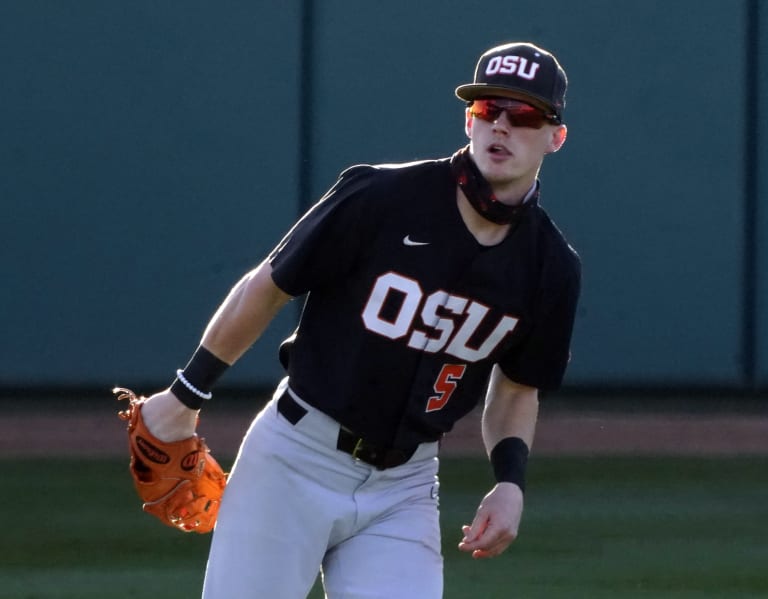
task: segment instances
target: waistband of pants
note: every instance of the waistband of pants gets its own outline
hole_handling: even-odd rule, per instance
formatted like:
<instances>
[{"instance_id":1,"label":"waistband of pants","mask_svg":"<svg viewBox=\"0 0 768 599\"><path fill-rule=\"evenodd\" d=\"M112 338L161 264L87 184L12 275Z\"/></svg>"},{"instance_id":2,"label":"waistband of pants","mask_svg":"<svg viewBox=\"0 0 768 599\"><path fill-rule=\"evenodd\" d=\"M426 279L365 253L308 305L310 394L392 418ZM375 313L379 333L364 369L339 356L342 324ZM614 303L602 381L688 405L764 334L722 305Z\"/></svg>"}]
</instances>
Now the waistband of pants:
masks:
<instances>
[{"instance_id":1,"label":"waistband of pants","mask_svg":"<svg viewBox=\"0 0 768 599\"><path fill-rule=\"evenodd\" d=\"M405 464L413 457L419 447L418 445L408 450L386 447L368 442L362 437L340 425L336 448L350 455L355 459L375 467L380 470L392 468ZM307 408L301 405L291 394L287 387L277 401L277 411L294 426L300 422L308 412Z\"/></svg>"}]
</instances>

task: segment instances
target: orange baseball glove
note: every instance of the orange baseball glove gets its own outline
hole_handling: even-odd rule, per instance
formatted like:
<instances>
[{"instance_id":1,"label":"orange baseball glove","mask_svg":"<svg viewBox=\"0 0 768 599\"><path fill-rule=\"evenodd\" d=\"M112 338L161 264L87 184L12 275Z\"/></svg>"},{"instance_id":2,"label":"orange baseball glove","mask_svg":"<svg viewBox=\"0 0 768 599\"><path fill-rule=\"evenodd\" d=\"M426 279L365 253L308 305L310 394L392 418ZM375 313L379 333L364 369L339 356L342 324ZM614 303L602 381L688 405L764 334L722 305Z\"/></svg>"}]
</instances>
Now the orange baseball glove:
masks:
<instances>
[{"instance_id":1,"label":"orange baseball glove","mask_svg":"<svg viewBox=\"0 0 768 599\"><path fill-rule=\"evenodd\" d=\"M151 434L144 423L140 410L145 399L124 388L114 388L118 400L129 400L129 408L119 412L120 418L127 421L130 455L130 471L138 494L143 503L143 510L157 517L165 524L186 532L206 533L211 531L215 524L221 499L226 485L226 475L211 454L203 439L195 434L188 439L169 443L161 441Z\"/></svg>"}]
</instances>

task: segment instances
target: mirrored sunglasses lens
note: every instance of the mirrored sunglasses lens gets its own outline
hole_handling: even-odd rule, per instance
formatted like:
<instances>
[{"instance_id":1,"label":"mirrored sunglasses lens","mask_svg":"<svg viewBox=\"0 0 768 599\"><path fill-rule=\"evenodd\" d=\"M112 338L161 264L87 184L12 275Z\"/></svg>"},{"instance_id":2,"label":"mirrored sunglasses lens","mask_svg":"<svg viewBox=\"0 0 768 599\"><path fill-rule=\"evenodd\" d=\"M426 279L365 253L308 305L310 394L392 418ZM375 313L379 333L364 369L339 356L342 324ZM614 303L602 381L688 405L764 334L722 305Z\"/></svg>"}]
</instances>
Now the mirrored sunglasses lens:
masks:
<instances>
[{"instance_id":1,"label":"mirrored sunglasses lens","mask_svg":"<svg viewBox=\"0 0 768 599\"><path fill-rule=\"evenodd\" d=\"M489 122L492 122L498 119L503 110L491 101L485 100L475 100L470 109L473 116Z\"/></svg>"},{"instance_id":2,"label":"mirrored sunglasses lens","mask_svg":"<svg viewBox=\"0 0 768 599\"><path fill-rule=\"evenodd\" d=\"M492 100L475 100L471 107L471 111L473 115L481 119L492 123L498 119L502 112L506 113L511 125L517 127L540 128L546 123L546 117L542 111L530 105L513 100L499 102Z\"/></svg>"},{"instance_id":3,"label":"mirrored sunglasses lens","mask_svg":"<svg viewBox=\"0 0 768 599\"><path fill-rule=\"evenodd\" d=\"M524 110L507 110L507 115L513 126L535 128L541 128L545 122L544 115L536 109L526 109Z\"/></svg>"}]
</instances>

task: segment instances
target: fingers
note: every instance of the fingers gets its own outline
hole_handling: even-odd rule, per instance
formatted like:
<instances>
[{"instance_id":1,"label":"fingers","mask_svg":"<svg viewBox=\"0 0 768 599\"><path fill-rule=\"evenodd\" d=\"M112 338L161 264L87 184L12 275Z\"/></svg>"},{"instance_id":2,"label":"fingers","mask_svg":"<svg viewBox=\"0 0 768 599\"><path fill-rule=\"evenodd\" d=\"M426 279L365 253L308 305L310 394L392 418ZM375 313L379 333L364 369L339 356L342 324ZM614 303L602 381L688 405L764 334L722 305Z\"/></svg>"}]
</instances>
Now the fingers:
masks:
<instances>
[{"instance_id":1,"label":"fingers","mask_svg":"<svg viewBox=\"0 0 768 599\"><path fill-rule=\"evenodd\" d=\"M515 531L510 530L509 528L486 521L481 527L467 526L462 526L462 531L464 535L458 546L459 550L471 554L474 559L481 559L495 557L501 554L515 539L517 535Z\"/></svg>"},{"instance_id":2,"label":"fingers","mask_svg":"<svg viewBox=\"0 0 768 599\"><path fill-rule=\"evenodd\" d=\"M478 510L478 511L471 525L472 526L463 525L462 530L464 536L461 543L475 543L481 537L488 527L489 519L483 514L482 510Z\"/></svg>"},{"instance_id":3,"label":"fingers","mask_svg":"<svg viewBox=\"0 0 768 599\"><path fill-rule=\"evenodd\" d=\"M458 546L459 550L466 552L472 553L480 547L480 540L488 525L488 518L484 516L481 507L476 514L471 526L466 525L462 526L463 537Z\"/></svg>"}]
</instances>

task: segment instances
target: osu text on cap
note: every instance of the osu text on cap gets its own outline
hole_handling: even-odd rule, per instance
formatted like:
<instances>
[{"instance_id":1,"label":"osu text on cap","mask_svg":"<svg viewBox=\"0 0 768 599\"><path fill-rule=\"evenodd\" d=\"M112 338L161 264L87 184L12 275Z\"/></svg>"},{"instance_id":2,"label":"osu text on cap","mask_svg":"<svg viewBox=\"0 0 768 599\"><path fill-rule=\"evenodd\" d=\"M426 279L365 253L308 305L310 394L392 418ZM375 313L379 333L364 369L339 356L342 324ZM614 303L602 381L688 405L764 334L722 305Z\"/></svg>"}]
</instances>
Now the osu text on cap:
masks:
<instances>
[{"instance_id":1,"label":"osu text on cap","mask_svg":"<svg viewBox=\"0 0 768 599\"><path fill-rule=\"evenodd\" d=\"M529 80L533 80L540 66L538 62L529 62L527 58L514 55L507 55L505 56L495 56L490 59L486 67L485 73L488 77L497 74L510 75L515 74L522 78Z\"/></svg>"}]
</instances>

